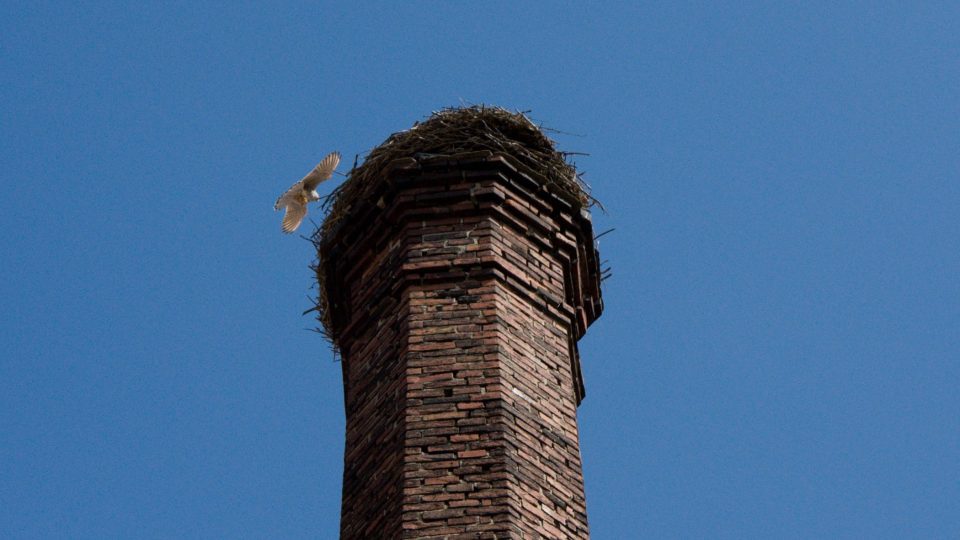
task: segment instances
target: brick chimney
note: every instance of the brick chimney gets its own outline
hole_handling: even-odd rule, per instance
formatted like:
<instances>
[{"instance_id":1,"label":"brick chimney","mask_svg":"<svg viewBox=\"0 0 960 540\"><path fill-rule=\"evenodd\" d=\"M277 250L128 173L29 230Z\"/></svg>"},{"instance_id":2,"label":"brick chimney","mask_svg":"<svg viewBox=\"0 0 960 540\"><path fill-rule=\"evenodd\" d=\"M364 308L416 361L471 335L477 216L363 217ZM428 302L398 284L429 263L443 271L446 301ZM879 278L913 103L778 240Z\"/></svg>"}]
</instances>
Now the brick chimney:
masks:
<instances>
[{"instance_id":1,"label":"brick chimney","mask_svg":"<svg viewBox=\"0 0 960 540\"><path fill-rule=\"evenodd\" d=\"M589 538L575 408L585 395L576 343L602 310L598 263L590 218L583 205L550 182L547 170L531 166L528 155L517 157L518 143L500 130L496 134L506 138L505 152L497 148L437 154L435 146L410 137L401 157L386 155L364 181L353 170L349 182L367 182L351 194L343 192L317 237L322 319L341 354L347 422L341 521L342 539L401 538Z\"/></svg>"}]
</instances>

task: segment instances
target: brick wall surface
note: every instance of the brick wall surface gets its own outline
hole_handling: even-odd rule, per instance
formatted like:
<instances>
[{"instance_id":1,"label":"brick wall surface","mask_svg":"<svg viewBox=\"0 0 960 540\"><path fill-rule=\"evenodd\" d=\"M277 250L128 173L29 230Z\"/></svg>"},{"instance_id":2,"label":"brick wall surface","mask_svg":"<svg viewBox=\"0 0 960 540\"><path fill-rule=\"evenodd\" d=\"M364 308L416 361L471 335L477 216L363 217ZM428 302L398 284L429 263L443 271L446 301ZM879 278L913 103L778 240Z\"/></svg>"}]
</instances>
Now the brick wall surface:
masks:
<instances>
[{"instance_id":1,"label":"brick wall surface","mask_svg":"<svg viewBox=\"0 0 960 540\"><path fill-rule=\"evenodd\" d=\"M588 533L575 408L584 394L575 343L601 311L597 263L589 220L540 187L539 183L500 155L472 154L396 163L373 200L363 202L347 223L321 246L321 259L328 262L328 290L337 338L342 353L347 423L341 538L588 538Z\"/></svg>"}]
</instances>

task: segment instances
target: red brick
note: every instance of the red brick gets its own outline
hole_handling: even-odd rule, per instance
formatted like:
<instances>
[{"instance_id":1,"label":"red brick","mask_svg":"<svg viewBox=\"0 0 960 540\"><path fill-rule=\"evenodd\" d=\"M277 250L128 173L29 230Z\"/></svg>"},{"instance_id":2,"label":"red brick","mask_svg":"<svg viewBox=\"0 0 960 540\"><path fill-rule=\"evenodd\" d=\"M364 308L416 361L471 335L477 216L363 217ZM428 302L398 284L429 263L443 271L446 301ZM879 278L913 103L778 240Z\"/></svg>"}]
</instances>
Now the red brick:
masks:
<instances>
[{"instance_id":1,"label":"red brick","mask_svg":"<svg viewBox=\"0 0 960 540\"><path fill-rule=\"evenodd\" d=\"M588 538L588 533L575 410L583 394L576 343L602 308L591 224L564 201L537 186L537 174L507 158L492 156L459 169L456 162L442 159L396 168L353 209L348 221L320 245L319 257L326 273L326 296L335 300L332 332L342 353L347 425L340 538Z\"/></svg>"}]
</instances>

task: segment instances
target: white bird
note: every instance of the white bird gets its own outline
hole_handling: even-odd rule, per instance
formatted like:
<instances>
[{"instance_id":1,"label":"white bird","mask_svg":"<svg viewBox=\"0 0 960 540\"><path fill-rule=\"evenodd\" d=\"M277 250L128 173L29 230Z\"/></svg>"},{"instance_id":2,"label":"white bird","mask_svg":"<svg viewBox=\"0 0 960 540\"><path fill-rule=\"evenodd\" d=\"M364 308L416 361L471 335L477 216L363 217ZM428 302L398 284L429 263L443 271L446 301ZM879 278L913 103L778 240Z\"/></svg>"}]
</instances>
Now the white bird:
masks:
<instances>
[{"instance_id":1,"label":"white bird","mask_svg":"<svg viewBox=\"0 0 960 540\"><path fill-rule=\"evenodd\" d=\"M298 228L307 212L307 202L319 201L320 197L315 188L322 182L331 178L333 172L340 162L341 157L340 153L335 151L326 156L314 169L299 181L294 184L278 198L275 204L275 211L280 210L281 207L285 207L285 214L282 223L282 229L284 233L291 233Z\"/></svg>"}]
</instances>

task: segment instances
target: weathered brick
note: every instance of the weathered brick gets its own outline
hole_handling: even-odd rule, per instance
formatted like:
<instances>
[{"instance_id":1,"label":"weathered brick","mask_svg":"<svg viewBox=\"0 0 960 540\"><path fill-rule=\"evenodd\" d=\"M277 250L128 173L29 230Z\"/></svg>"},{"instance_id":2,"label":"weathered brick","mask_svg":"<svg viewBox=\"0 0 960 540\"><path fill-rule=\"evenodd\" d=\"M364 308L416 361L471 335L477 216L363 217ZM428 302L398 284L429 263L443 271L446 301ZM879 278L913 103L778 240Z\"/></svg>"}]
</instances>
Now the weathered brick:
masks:
<instances>
[{"instance_id":1,"label":"weathered brick","mask_svg":"<svg viewBox=\"0 0 960 540\"><path fill-rule=\"evenodd\" d=\"M457 160L441 159L395 168L354 211L350 220L319 247L336 326L335 332L342 355L347 425L340 538L588 538L575 409L583 395L576 343L602 308L591 224L563 200L537 186L536 172L523 172L511 159L489 154L460 167Z\"/></svg>"}]
</instances>

